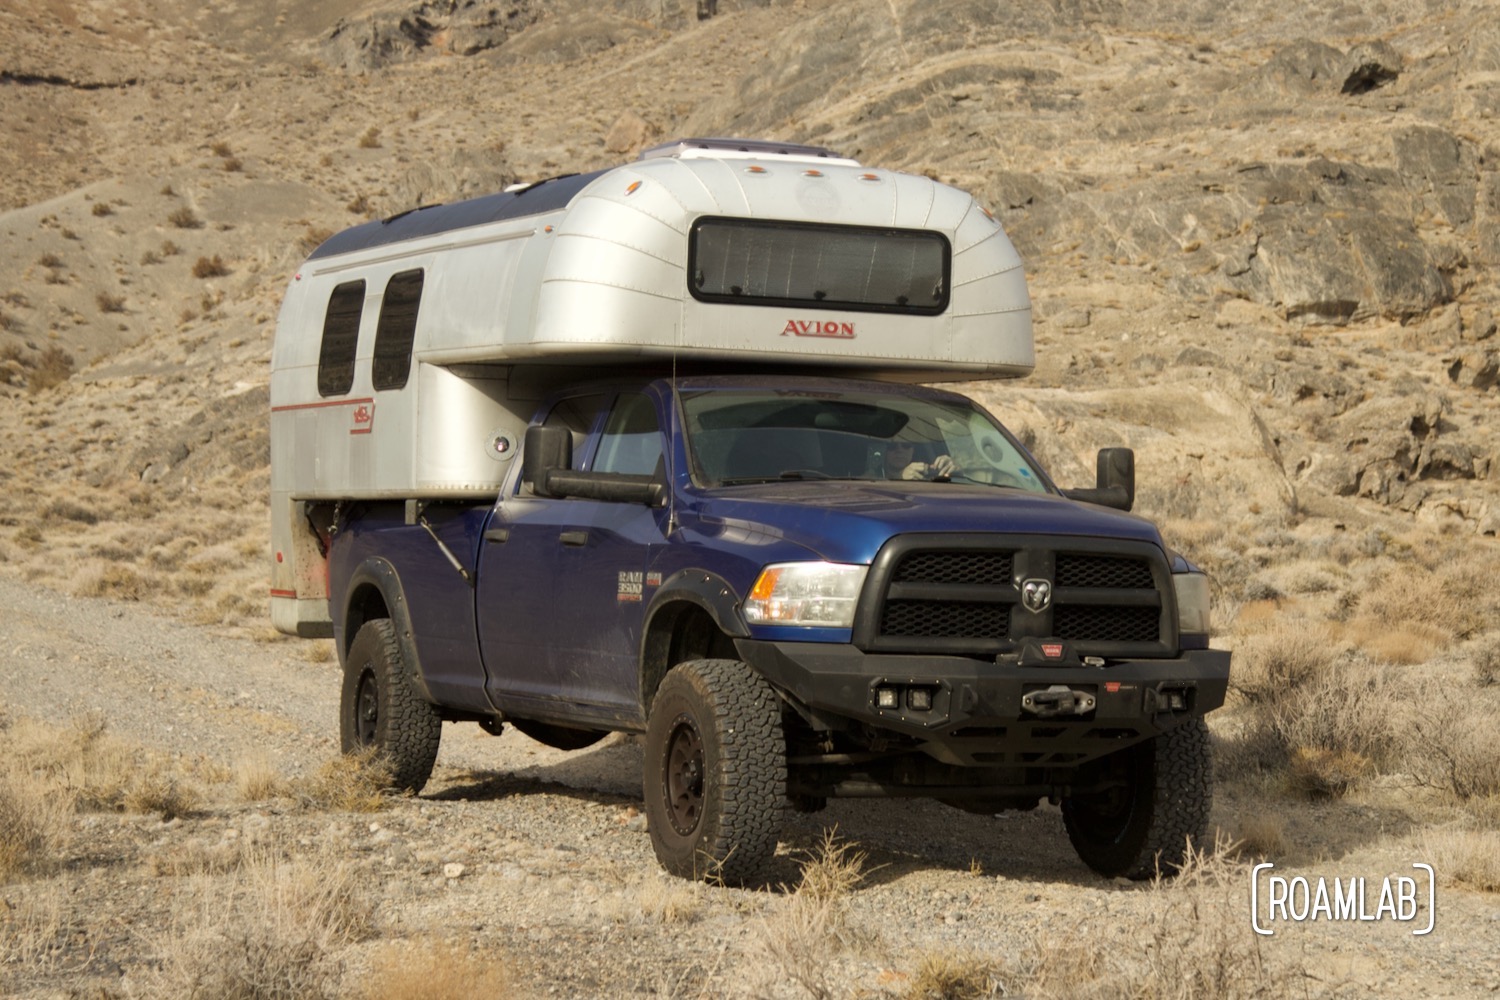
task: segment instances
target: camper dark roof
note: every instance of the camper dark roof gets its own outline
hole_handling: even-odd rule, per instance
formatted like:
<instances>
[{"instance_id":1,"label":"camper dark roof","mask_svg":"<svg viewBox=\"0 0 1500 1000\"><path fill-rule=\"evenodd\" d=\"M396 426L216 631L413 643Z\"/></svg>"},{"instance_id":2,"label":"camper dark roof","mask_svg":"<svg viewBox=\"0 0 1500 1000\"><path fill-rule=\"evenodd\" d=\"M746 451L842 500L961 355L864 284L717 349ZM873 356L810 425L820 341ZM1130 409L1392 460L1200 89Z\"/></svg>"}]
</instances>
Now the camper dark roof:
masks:
<instances>
[{"instance_id":1,"label":"camper dark roof","mask_svg":"<svg viewBox=\"0 0 1500 1000\"><path fill-rule=\"evenodd\" d=\"M449 204L421 207L381 220L356 226L334 235L314 250L309 259L319 259L435 235L503 220L540 214L563 209L580 190L606 171L598 171L550 179L518 189Z\"/></svg>"}]
</instances>

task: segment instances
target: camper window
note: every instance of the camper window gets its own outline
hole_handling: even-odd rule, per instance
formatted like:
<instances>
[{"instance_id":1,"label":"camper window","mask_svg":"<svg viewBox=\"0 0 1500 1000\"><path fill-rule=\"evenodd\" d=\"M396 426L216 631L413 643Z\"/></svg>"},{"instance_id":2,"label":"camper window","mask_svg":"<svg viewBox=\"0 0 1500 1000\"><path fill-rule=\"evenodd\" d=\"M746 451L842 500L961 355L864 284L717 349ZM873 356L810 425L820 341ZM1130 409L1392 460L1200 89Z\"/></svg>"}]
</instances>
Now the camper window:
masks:
<instances>
[{"instance_id":1,"label":"camper window","mask_svg":"<svg viewBox=\"0 0 1500 1000\"><path fill-rule=\"evenodd\" d=\"M394 274L386 284L378 321L375 341L372 379L375 390L403 389L408 379L417 318L424 281L424 270L416 269Z\"/></svg>"},{"instance_id":2,"label":"camper window","mask_svg":"<svg viewBox=\"0 0 1500 1000\"><path fill-rule=\"evenodd\" d=\"M703 217L692 226L689 251L689 289L699 301L936 315L946 310L949 298L950 245L942 234L930 231L800 223L732 218Z\"/></svg>"},{"instance_id":3,"label":"camper window","mask_svg":"<svg viewBox=\"0 0 1500 1000\"><path fill-rule=\"evenodd\" d=\"M346 394L352 389L359 327L365 294L365 282L361 280L339 284L333 289L327 308L320 351L318 374L318 393L323 397Z\"/></svg>"}]
</instances>

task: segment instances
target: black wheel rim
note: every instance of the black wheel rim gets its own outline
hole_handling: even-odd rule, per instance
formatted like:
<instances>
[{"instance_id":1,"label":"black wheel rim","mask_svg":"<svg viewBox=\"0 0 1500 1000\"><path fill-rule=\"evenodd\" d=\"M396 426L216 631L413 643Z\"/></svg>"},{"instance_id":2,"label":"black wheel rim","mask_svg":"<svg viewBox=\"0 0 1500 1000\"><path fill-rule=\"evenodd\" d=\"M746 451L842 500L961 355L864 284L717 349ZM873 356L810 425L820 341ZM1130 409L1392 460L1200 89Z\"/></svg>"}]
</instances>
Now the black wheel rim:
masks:
<instances>
[{"instance_id":1,"label":"black wheel rim","mask_svg":"<svg viewBox=\"0 0 1500 1000\"><path fill-rule=\"evenodd\" d=\"M357 740L361 746L369 746L375 744L379 715L378 684L372 671L365 671L360 678L354 703L354 727Z\"/></svg>"},{"instance_id":2,"label":"black wheel rim","mask_svg":"<svg viewBox=\"0 0 1500 1000\"><path fill-rule=\"evenodd\" d=\"M676 833L686 836L695 832L702 814L704 783L704 755L702 738L692 719L684 714L674 722L666 743L662 764L663 769L662 784L667 816Z\"/></svg>"}]
</instances>

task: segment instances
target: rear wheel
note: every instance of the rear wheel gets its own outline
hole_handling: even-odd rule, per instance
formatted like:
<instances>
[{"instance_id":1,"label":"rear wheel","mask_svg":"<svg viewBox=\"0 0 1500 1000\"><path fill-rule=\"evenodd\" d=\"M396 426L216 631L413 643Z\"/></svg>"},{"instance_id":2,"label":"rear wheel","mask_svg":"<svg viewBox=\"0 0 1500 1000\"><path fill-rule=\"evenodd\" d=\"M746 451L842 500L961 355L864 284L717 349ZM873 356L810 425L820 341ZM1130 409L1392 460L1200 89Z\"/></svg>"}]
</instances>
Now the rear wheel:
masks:
<instances>
[{"instance_id":1,"label":"rear wheel","mask_svg":"<svg viewBox=\"0 0 1500 1000\"><path fill-rule=\"evenodd\" d=\"M345 658L341 703L341 746L346 755L372 749L391 768L393 788L419 793L431 775L440 743L442 719L436 707L425 701L412 686L392 622L385 618L366 622L358 632Z\"/></svg>"},{"instance_id":2,"label":"rear wheel","mask_svg":"<svg viewBox=\"0 0 1500 1000\"><path fill-rule=\"evenodd\" d=\"M732 660L699 660L681 664L668 673L656 694L647 724L643 784L648 826L658 861L670 872L683 878L714 878L737 884L764 882L768 877L781 826L785 801L786 767L779 701L767 682L744 663Z\"/></svg>"},{"instance_id":3,"label":"rear wheel","mask_svg":"<svg viewBox=\"0 0 1500 1000\"><path fill-rule=\"evenodd\" d=\"M1204 843L1212 797L1211 755L1207 728L1202 718L1194 718L1150 740L1104 758L1096 764L1093 776L1102 776L1109 786L1102 792L1063 799L1062 810L1068 835L1082 861L1104 876L1142 879L1174 873L1184 862L1190 838L1197 845Z\"/></svg>"}]
</instances>

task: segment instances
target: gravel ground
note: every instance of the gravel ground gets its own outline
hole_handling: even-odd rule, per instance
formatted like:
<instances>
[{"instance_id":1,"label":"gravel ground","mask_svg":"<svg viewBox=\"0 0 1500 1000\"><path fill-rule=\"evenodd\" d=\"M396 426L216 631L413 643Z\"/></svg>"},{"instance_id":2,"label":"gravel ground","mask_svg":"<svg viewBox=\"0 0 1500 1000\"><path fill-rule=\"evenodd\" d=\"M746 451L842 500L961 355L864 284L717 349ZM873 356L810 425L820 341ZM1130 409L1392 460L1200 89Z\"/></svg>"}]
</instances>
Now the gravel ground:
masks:
<instances>
[{"instance_id":1,"label":"gravel ground","mask_svg":"<svg viewBox=\"0 0 1500 1000\"><path fill-rule=\"evenodd\" d=\"M370 814L311 809L284 798L249 803L210 787L200 808L183 818L107 813L79 814L72 851L58 873L0 886L5 933L18 941L22 915L48 900L55 913L51 947L0 969L0 988L24 997L123 996L137 990L170 949L171 934L213 880L233 877L216 857L242 857L244 845L263 844L353 868L372 931L337 953L337 994L354 996L393 941L456 941L503 962L522 996L916 996L934 956L958 956L985 969L992 995L1121 995L1147 982L1159 994L1202 992L1184 977L1217 963L1229 994L1484 996L1500 993L1500 898L1439 884L1437 930L1422 937L1392 922L1279 925L1275 937L1257 937L1250 928L1249 864L1232 862L1202 884L1161 889L1101 880L1075 860L1054 807L994 818L966 815L931 802L835 802L824 813L789 818L782 845L784 882L791 885L829 827L866 854L864 880L810 925L804 898L786 891L729 889L675 881L657 869L640 814L640 745L624 735L569 755L509 732L496 740L472 725L445 726L437 773L425 793ZM283 776L310 775L336 754L337 664L310 659L306 642L245 638L160 617L133 604L69 598L0 577L0 705L8 717L63 721L99 712L116 736L183 760L211 760L229 768L249 758L269 759ZM1403 873L1419 858L1410 833L1382 834L1393 812L1340 803L1298 819L1314 828L1364 831L1323 856L1305 850L1277 872L1327 877Z\"/></svg>"}]
</instances>

